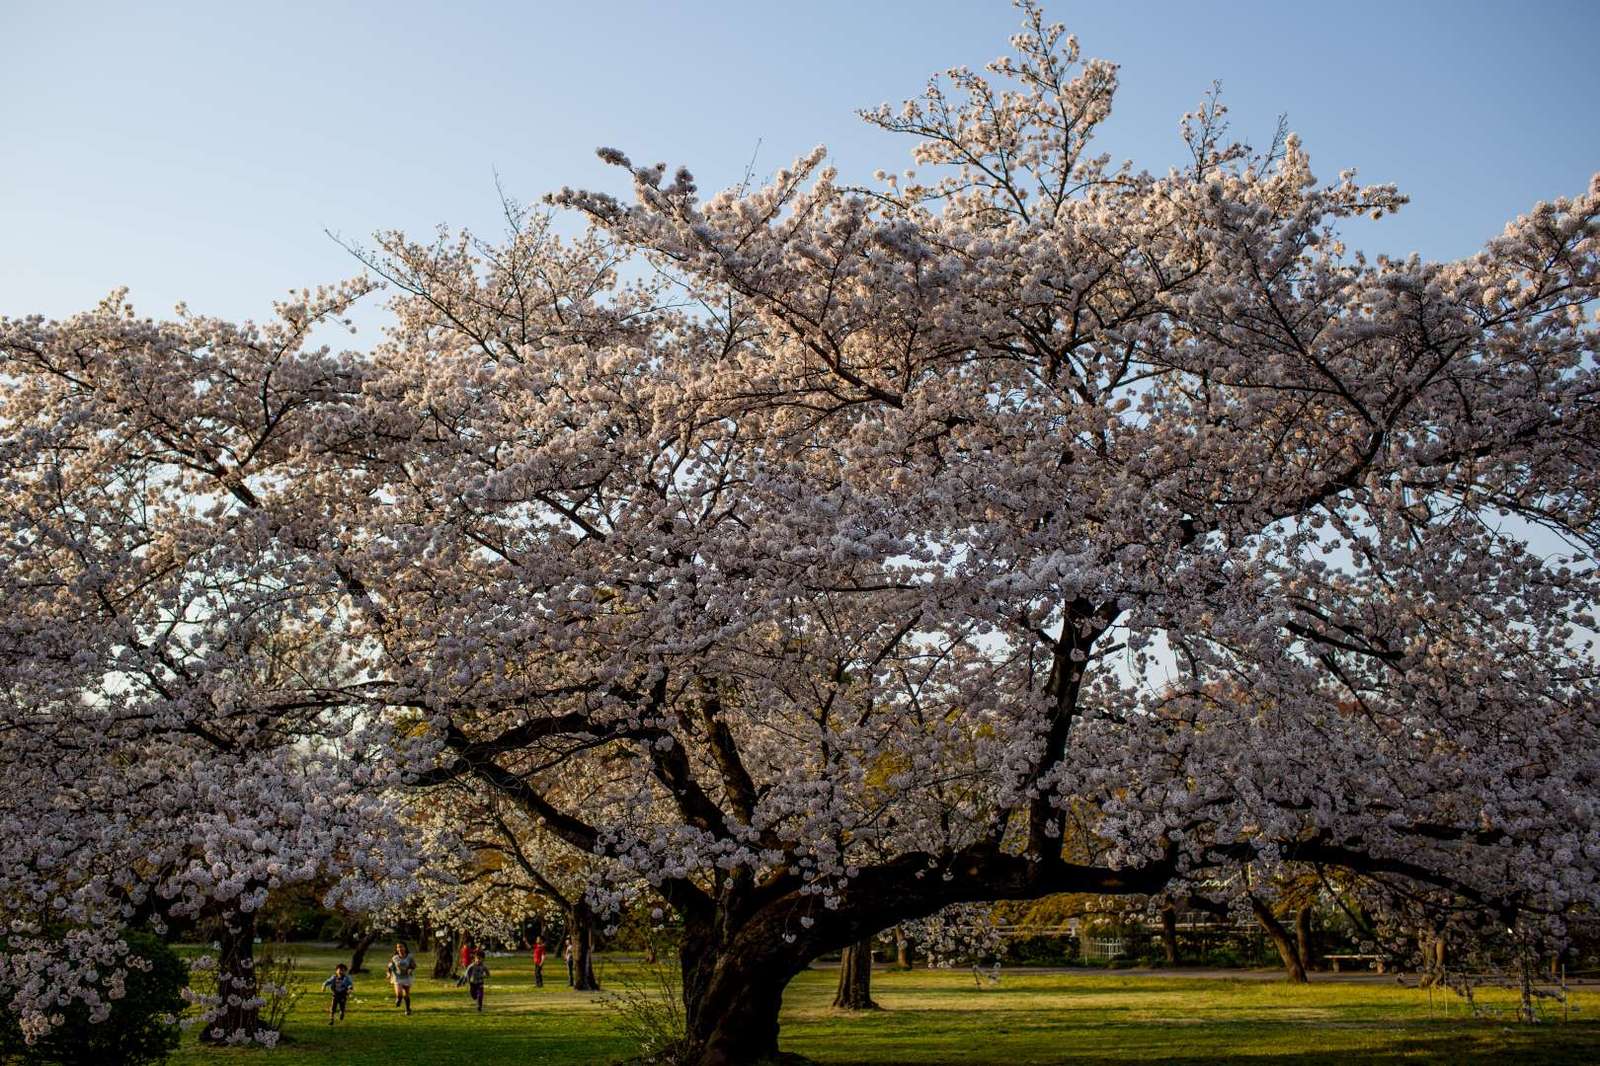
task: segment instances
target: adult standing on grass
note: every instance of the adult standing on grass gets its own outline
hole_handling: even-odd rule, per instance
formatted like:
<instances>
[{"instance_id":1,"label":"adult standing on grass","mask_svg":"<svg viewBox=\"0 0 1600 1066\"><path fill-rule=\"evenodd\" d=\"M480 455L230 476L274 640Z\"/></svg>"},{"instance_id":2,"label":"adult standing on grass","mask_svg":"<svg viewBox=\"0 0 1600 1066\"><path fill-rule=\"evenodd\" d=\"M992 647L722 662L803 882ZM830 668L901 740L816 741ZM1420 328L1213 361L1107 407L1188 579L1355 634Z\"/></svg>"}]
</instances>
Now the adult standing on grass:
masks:
<instances>
[{"instance_id":1,"label":"adult standing on grass","mask_svg":"<svg viewBox=\"0 0 1600 1066\"><path fill-rule=\"evenodd\" d=\"M568 973L568 987L575 987L575 961L576 955L574 939L569 935L565 940L563 952Z\"/></svg>"},{"instance_id":2,"label":"adult standing on grass","mask_svg":"<svg viewBox=\"0 0 1600 1066\"><path fill-rule=\"evenodd\" d=\"M541 936L536 938L532 950L532 954L534 969L535 987L543 987L542 968L546 954L543 940Z\"/></svg>"},{"instance_id":3,"label":"adult standing on grass","mask_svg":"<svg viewBox=\"0 0 1600 1066\"><path fill-rule=\"evenodd\" d=\"M410 953L406 942L397 942L394 954L386 968L395 992L395 1006L404 1005L406 1015L411 1015L411 989L416 968L416 960Z\"/></svg>"},{"instance_id":4,"label":"adult standing on grass","mask_svg":"<svg viewBox=\"0 0 1600 1066\"><path fill-rule=\"evenodd\" d=\"M470 966L474 958L472 941L470 937L464 936L459 955L459 962L460 968L464 971Z\"/></svg>"}]
</instances>

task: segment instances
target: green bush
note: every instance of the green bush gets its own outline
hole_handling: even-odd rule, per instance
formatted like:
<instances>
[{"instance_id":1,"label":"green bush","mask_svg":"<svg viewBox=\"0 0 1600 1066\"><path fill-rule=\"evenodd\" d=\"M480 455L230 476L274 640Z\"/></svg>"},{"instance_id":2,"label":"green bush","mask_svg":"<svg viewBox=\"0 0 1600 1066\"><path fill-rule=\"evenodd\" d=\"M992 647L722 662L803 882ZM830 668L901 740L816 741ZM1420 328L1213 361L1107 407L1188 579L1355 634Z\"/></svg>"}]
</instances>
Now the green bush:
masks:
<instances>
[{"instance_id":1,"label":"green bush","mask_svg":"<svg viewBox=\"0 0 1600 1066\"><path fill-rule=\"evenodd\" d=\"M1082 961L1078 956L1075 938L1059 936L1040 936L1015 937L1007 943L1007 954L1014 963L1025 966L1060 966L1079 965Z\"/></svg>"},{"instance_id":2,"label":"green bush","mask_svg":"<svg viewBox=\"0 0 1600 1066\"><path fill-rule=\"evenodd\" d=\"M123 935L132 953L151 963L148 968L129 968L125 983L125 996L113 1001L109 1017L102 1022L90 1023L87 1008L77 1003L64 1010L65 1022L31 1046L24 1042L16 1017L8 1011L0 1011L0 1060L27 1066L139 1066L162 1062L179 1046L180 1032L175 1018L186 1008L181 994L188 981L187 966L170 947L157 938L141 933L128 932Z\"/></svg>"},{"instance_id":3,"label":"green bush","mask_svg":"<svg viewBox=\"0 0 1600 1066\"><path fill-rule=\"evenodd\" d=\"M664 1066L679 1062L687 1033L684 1011L681 973L673 963L645 963L637 970L622 970L619 991L613 990L601 1001L614 1015L619 1030L635 1042L640 1056L632 1062Z\"/></svg>"}]
</instances>

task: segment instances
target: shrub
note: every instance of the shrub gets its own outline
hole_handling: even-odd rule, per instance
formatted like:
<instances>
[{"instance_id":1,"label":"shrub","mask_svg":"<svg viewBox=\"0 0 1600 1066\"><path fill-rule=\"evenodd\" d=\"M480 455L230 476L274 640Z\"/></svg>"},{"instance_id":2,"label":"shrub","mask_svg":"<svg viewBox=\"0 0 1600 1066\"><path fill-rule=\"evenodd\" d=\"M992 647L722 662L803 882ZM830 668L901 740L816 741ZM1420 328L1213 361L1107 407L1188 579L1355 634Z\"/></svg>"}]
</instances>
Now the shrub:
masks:
<instances>
[{"instance_id":1,"label":"shrub","mask_svg":"<svg viewBox=\"0 0 1600 1066\"><path fill-rule=\"evenodd\" d=\"M619 990L609 994L600 1001L613 1012L623 1033L635 1042L640 1053L635 1062L658 1064L662 1066L677 1062L687 1031L682 994L681 975L674 964L646 962L637 971L625 970L620 975Z\"/></svg>"},{"instance_id":2,"label":"shrub","mask_svg":"<svg viewBox=\"0 0 1600 1066\"><path fill-rule=\"evenodd\" d=\"M306 992L305 984L296 978L298 967L298 954L281 946L267 949L256 961L256 973L258 984L258 994L264 1001L259 1018L264 1028L281 1034L287 1017Z\"/></svg>"},{"instance_id":3,"label":"shrub","mask_svg":"<svg viewBox=\"0 0 1600 1066\"><path fill-rule=\"evenodd\" d=\"M1010 959L1019 965L1050 966L1078 965L1081 961L1078 957L1075 938L1056 936L1029 936L1013 938L1007 945L1007 953Z\"/></svg>"},{"instance_id":4,"label":"shrub","mask_svg":"<svg viewBox=\"0 0 1600 1066\"><path fill-rule=\"evenodd\" d=\"M177 954L157 937L128 931L124 936L131 953L143 963L128 967L123 996L112 1001L110 1016L102 1022L90 1022L87 1008L78 1002L63 1009L64 1022L32 1045L25 1044L15 1015L0 1011L0 1058L29 1066L79 1066L86 1063L121 1066L141 1066L164 1061L178 1046L180 1033L176 1018L186 1006L181 994L188 981L187 967Z\"/></svg>"}]
</instances>

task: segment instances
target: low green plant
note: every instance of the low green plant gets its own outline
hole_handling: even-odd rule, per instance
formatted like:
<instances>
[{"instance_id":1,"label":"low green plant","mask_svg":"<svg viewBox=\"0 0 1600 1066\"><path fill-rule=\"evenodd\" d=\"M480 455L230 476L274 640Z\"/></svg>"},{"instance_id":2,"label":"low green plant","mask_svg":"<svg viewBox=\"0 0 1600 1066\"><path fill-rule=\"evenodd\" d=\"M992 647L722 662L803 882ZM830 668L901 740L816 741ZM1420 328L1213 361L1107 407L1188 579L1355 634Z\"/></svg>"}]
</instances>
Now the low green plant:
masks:
<instances>
[{"instance_id":1,"label":"low green plant","mask_svg":"<svg viewBox=\"0 0 1600 1066\"><path fill-rule=\"evenodd\" d=\"M681 974L675 963L645 961L620 973L612 991L606 994L602 1001L617 1019L619 1030L637 1044L640 1062L671 1066L676 1063L687 1033L682 992Z\"/></svg>"},{"instance_id":2,"label":"low green plant","mask_svg":"<svg viewBox=\"0 0 1600 1066\"><path fill-rule=\"evenodd\" d=\"M176 1020L186 1006L181 993L188 981L188 967L162 940L144 933L127 932L123 934L134 963L128 966L120 997L111 1000L110 1016L99 1022L90 1021L88 1008L78 1002L62 1008L62 1022L33 1044L26 1043L15 1015L0 1010L0 1061L26 1066L144 1066L165 1061L180 1045L181 1032Z\"/></svg>"},{"instance_id":3,"label":"low green plant","mask_svg":"<svg viewBox=\"0 0 1600 1066\"><path fill-rule=\"evenodd\" d=\"M257 959L256 968L258 994L264 1001L260 1015L262 1026L275 1032L282 1033L287 1019L307 990L305 984L295 978L299 963L298 953L280 944L269 948Z\"/></svg>"}]
</instances>

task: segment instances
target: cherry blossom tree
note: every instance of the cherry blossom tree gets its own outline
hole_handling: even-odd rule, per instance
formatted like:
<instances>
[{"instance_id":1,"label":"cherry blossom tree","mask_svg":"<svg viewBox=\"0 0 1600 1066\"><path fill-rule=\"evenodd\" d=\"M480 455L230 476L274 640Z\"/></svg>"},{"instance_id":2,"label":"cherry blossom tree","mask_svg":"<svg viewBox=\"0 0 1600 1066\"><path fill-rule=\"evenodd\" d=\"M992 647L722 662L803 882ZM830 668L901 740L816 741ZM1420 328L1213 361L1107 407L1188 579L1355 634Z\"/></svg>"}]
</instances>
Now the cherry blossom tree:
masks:
<instances>
[{"instance_id":1,"label":"cherry blossom tree","mask_svg":"<svg viewBox=\"0 0 1600 1066\"><path fill-rule=\"evenodd\" d=\"M1228 859L1316 861L1444 885L1508 913L1593 899L1594 871L1596 333L1584 314L1596 294L1600 189L1538 207L1464 262L1368 261L1340 243L1340 220L1400 208L1395 189L1316 180L1297 138L1261 156L1226 141L1224 110L1213 100L1185 121L1193 165L1159 177L1089 155L1087 136L1107 111L1116 74L1030 10L1017 55L990 68L1010 89L960 70L902 109L869 111L869 121L919 137L917 160L935 174L887 179L878 191L843 188L815 152L758 192L701 199L688 173L634 166L635 203L577 191L559 197L678 280L721 327L727 366L710 386L729 436L762 442L738 475L743 511L727 519L725 463L707 460L667 489L714 503L671 525L719 523L695 549L696 583L717 572L741 578L739 608L718 614L720 587L681 613L731 625L768 669L741 683L751 717L790 707L815 730L811 758L760 764L754 826L797 764L816 790L788 789L801 834L782 829L748 889L729 877L706 909L752 917L688 956L710 970L695 1030L715 1062L766 1051L777 996L719 995L724 973L741 988L797 958L884 925L883 899L908 916L955 900L1077 891L1140 891ZM1083 806L1109 848L1088 868L1059 859L1062 815ZM861 782L887 761L900 769L892 804L867 804ZM851 861L887 838L900 850L894 860ZM709 729L705 766L722 765Z\"/></svg>"},{"instance_id":2,"label":"cherry blossom tree","mask_svg":"<svg viewBox=\"0 0 1600 1066\"><path fill-rule=\"evenodd\" d=\"M477 943L489 940L523 946L529 918L538 918L550 953L559 953L561 947L542 929L551 915L559 915L561 928L574 946L574 986L581 991L598 991L593 954L598 905L612 911L637 900L640 886L624 884L605 868L605 859L575 849L547 833L522 809L472 777L454 777L446 784L414 792L406 807L412 840L426 840L416 853L421 864L399 913L422 920L440 936L445 929L471 937Z\"/></svg>"},{"instance_id":3,"label":"cherry blossom tree","mask_svg":"<svg viewBox=\"0 0 1600 1066\"><path fill-rule=\"evenodd\" d=\"M296 352L308 324L348 304L346 290L283 305L280 323L257 330L190 317L175 327L134 320L117 296L71 323L6 322L3 327L5 390L0 396L0 575L9 612L0 623L0 712L3 716L4 830L0 835L0 911L7 923L2 988L29 1033L43 1032L72 998L105 1012L102 977L115 989L125 969L121 927L203 918L219 925L217 994L203 998L202 1037L231 1043L276 1038L260 1026L252 950L256 913L274 888L369 866L398 870L408 860L382 828L390 823L361 758L394 746L347 716L354 683L337 619L309 608L318 582L277 546L279 534L224 501L258 501L254 489L223 469L248 451L285 459L275 434L289 414L335 385L334 360Z\"/></svg>"},{"instance_id":4,"label":"cherry blossom tree","mask_svg":"<svg viewBox=\"0 0 1600 1066\"><path fill-rule=\"evenodd\" d=\"M196 753L172 779L205 783L247 735L280 755L315 750L327 784L279 801L281 770L243 759L226 779L289 811L331 792L360 803L467 779L624 885L644 880L681 915L688 1061L745 1064L776 1055L782 988L815 957L960 903L1073 892L1146 894L1248 863L1266 883L1288 862L1401 878L1511 919L1600 903L1600 686L1593 649L1600 425L1593 302L1600 293L1600 187L1537 206L1464 261L1368 260L1341 242L1342 222L1403 207L1394 188L1318 178L1294 136L1258 153L1231 141L1214 97L1183 122L1191 162L1159 176L1090 153L1118 77L1027 4L1011 58L934 80L922 98L865 117L916 139L917 171L850 188L812 151L761 187L702 197L689 174L601 153L632 176L633 200L569 189L552 199L593 222L582 237L558 240L548 216L510 207L505 241L382 234L362 258L392 293L393 326L371 352L336 354L307 342L361 287L297 297L270 327L135 320L115 301L62 323L24 320L3 325L7 617L0 625L9 762L95 765L83 736L160 734ZM42 838L5 859L3 895L92 923L51 869L69 868L103 909L125 870L53 849L58 815ZM167 780L146 800L117 761L100 774L128 792L90 807L96 840L166 804ZM360 835L318 807L315 864L366 861ZM240 672L259 645L288 632L306 666L270 681ZM175 889L187 900L247 898L255 883L225 865Z\"/></svg>"},{"instance_id":5,"label":"cherry blossom tree","mask_svg":"<svg viewBox=\"0 0 1600 1066\"><path fill-rule=\"evenodd\" d=\"M601 857L581 852L544 832L524 812L496 793L476 791L465 800L463 815L469 828L462 836L491 874L485 878L496 891L521 898L543 917L553 912L559 914L564 937L572 943L572 984L579 991L596 991L601 988L593 965L597 921L596 900L601 898L612 912L629 903L637 904L638 885L628 886L610 876ZM551 955L561 957L564 947L540 929Z\"/></svg>"}]
</instances>

